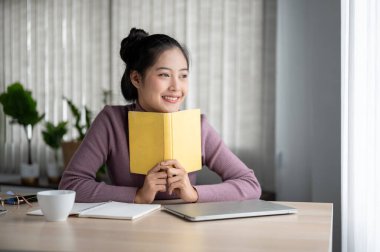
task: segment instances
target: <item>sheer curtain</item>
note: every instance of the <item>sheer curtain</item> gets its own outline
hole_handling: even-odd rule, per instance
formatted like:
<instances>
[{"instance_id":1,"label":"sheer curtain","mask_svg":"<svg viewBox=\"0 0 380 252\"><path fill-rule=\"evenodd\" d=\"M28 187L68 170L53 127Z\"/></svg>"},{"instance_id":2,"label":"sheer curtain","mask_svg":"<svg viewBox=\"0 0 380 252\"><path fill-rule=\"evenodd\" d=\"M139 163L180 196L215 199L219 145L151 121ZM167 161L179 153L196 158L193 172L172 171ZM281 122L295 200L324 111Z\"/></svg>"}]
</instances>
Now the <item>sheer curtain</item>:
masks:
<instances>
[{"instance_id":1,"label":"sheer curtain","mask_svg":"<svg viewBox=\"0 0 380 252\"><path fill-rule=\"evenodd\" d=\"M101 97L103 89L112 89L113 104L124 104L119 87L124 66L119 56L120 40L126 36L132 27L140 27L151 33L165 33L173 36L188 47L191 59L190 72L190 93L184 108L199 107L232 150L250 167L254 169L264 188L268 190L274 190L274 147L275 45L276 1L252 0L188 0L172 0L54 1L1 1L0 19L3 23L0 32L5 35L0 41L0 62L0 91L4 91L8 84L17 80L24 82L38 101L39 111L47 113L47 119L56 121L70 118L70 114L60 97L64 95L75 100L77 104L90 106L95 115L102 106ZM1 111L0 116L0 158L0 172L17 172L18 161L25 157L24 137L19 127L10 127ZM34 149L38 162L43 165L49 157L49 151L41 140L41 127L35 128Z\"/></svg>"},{"instance_id":2,"label":"sheer curtain","mask_svg":"<svg viewBox=\"0 0 380 252\"><path fill-rule=\"evenodd\" d=\"M9 84L19 81L32 92L32 96L37 102L38 112L46 114L44 120L56 123L62 120L73 122L67 104L63 102L62 96L70 98L79 108L85 105L91 108L94 114L102 107L102 90L110 88L110 55L109 51L110 41L110 9L109 2L101 0L89 1L81 1L69 0L65 1L31 0L6 0L0 2L0 92L4 92ZM26 162L27 148L25 133L19 125L9 125L9 118L5 117L1 107L0 118L0 172L18 174L19 162ZM44 127L43 122L33 129L32 150L33 161L39 163L41 174L44 174L45 165L53 160L53 153L42 140L41 132ZM77 136L73 129L66 136L67 140Z\"/></svg>"},{"instance_id":3,"label":"sheer curtain","mask_svg":"<svg viewBox=\"0 0 380 252\"><path fill-rule=\"evenodd\" d=\"M380 161L379 157L380 149L380 54L380 3L375 0L342 0L342 7L342 251L356 251L365 252L380 251L380 193L379 189L380 177Z\"/></svg>"}]
</instances>

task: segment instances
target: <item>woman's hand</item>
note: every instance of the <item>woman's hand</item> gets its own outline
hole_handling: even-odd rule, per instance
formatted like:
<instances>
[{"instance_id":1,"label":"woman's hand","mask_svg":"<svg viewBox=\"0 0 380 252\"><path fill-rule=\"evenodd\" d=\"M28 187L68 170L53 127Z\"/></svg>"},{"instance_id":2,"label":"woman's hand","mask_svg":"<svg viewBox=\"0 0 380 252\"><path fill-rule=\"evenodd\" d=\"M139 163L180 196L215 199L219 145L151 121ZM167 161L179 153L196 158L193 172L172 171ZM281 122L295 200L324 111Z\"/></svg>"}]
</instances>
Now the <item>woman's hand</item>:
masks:
<instances>
[{"instance_id":1,"label":"woman's hand","mask_svg":"<svg viewBox=\"0 0 380 252\"><path fill-rule=\"evenodd\" d=\"M164 192L166 191L167 179L168 175L167 174L167 167L163 166L159 163L154 167L150 170L148 172L145 178L143 187L139 188L136 194L134 202L137 203L152 203L156 196L157 192Z\"/></svg>"},{"instance_id":2,"label":"woman's hand","mask_svg":"<svg viewBox=\"0 0 380 252\"><path fill-rule=\"evenodd\" d=\"M186 202L196 202L198 199L198 194L194 187L191 184L187 172L177 160L167 160L163 162L160 164L168 169L166 171L168 178L167 177L168 192L170 194L174 193Z\"/></svg>"}]
</instances>

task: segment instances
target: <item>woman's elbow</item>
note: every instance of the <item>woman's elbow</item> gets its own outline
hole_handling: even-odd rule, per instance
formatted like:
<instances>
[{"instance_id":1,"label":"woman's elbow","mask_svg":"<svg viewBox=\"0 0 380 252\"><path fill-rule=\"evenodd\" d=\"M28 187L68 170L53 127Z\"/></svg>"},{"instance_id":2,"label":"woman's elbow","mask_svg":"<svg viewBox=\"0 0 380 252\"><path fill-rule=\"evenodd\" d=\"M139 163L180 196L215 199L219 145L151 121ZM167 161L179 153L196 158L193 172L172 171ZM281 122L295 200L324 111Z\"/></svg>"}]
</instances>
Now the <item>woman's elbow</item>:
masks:
<instances>
[{"instance_id":1,"label":"woman's elbow","mask_svg":"<svg viewBox=\"0 0 380 252\"><path fill-rule=\"evenodd\" d=\"M256 181L252 187L253 187L253 188L252 198L250 199L258 199L260 198L262 193L262 189L258 181Z\"/></svg>"},{"instance_id":2,"label":"woman's elbow","mask_svg":"<svg viewBox=\"0 0 380 252\"><path fill-rule=\"evenodd\" d=\"M262 189L260 184L256 178L257 177L254 177L249 179L250 189L248 194L246 196L248 197L245 199L258 199L260 198L262 193Z\"/></svg>"}]
</instances>

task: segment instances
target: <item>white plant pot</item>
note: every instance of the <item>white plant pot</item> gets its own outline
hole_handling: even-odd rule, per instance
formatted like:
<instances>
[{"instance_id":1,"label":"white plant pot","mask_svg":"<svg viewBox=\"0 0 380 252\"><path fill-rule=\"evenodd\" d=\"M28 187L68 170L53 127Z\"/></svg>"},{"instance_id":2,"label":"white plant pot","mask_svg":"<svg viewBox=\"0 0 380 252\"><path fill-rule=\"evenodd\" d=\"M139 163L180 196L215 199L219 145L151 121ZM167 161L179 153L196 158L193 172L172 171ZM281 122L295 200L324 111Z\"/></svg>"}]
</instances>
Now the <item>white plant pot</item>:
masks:
<instances>
[{"instance_id":1,"label":"white plant pot","mask_svg":"<svg viewBox=\"0 0 380 252\"><path fill-rule=\"evenodd\" d=\"M21 177L24 178L32 178L39 177L39 165L37 164L31 164L21 163L20 172Z\"/></svg>"},{"instance_id":2,"label":"white plant pot","mask_svg":"<svg viewBox=\"0 0 380 252\"><path fill-rule=\"evenodd\" d=\"M54 163L48 163L47 166L47 176L53 178L62 176L61 175L61 170L58 164Z\"/></svg>"},{"instance_id":3,"label":"white plant pot","mask_svg":"<svg viewBox=\"0 0 380 252\"><path fill-rule=\"evenodd\" d=\"M62 171L61 167L56 163L48 163L47 166L47 175L49 184L58 184L60 181L63 169Z\"/></svg>"},{"instance_id":4,"label":"white plant pot","mask_svg":"<svg viewBox=\"0 0 380 252\"><path fill-rule=\"evenodd\" d=\"M20 170L21 179L24 184L38 184L39 174L40 174L39 169L39 165L37 164L33 164L21 163Z\"/></svg>"}]
</instances>

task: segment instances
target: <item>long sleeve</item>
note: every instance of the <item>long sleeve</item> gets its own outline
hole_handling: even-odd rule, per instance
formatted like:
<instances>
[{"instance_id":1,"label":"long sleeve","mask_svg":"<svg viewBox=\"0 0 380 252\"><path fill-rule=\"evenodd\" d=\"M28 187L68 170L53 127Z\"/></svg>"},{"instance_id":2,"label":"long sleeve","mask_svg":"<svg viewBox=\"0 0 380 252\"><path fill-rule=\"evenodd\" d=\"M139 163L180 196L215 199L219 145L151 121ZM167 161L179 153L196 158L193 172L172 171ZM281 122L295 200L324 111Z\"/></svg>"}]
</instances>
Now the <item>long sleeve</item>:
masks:
<instances>
[{"instance_id":1,"label":"long sleeve","mask_svg":"<svg viewBox=\"0 0 380 252\"><path fill-rule=\"evenodd\" d=\"M128 111L142 111L137 104L124 106L106 106L98 115L92 124L85 137L63 174L59 187L61 189L76 190L76 202L99 202L112 200L123 202L133 202L138 188L142 187L145 179L144 175L130 173L130 166L128 138ZM202 117L202 163L221 177L224 183L213 185L203 185L195 186L199 195L199 202L248 199L260 197L261 188L252 170L245 166L225 145L217 133L209 124L203 115ZM107 164L107 169L112 185L95 181L97 169L105 163ZM156 199L172 199L177 197L164 192L156 194ZM189 174L190 181L194 185L196 180L197 172Z\"/></svg>"},{"instance_id":2,"label":"long sleeve","mask_svg":"<svg viewBox=\"0 0 380 252\"><path fill-rule=\"evenodd\" d=\"M210 185L199 185L195 186L199 196L198 202L223 201L233 200L256 199L261 196L261 188L259 183L252 170L245 165L236 155L232 153L222 140L218 134L211 126L203 115L202 117L202 161L209 169L217 173L222 178L222 183Z\"/></svg>"},{"instance_id":3,"label":"long sleeve","mask_svg":"<svg viewBox=\"0 0 380 252\"><path fill-rule=\"evenodd\" d=\"M121 109L117 109L107 106L101 111L92 124L80 146L72 158L63 174L59 187L61 189L68 189L76 191L76 201L81 202L97 202L113 200L123 202L133 202L137 190L137 186L123 186L131 183L120 181L117 186L113 185L108 185L103 182L96 182L96 173L100 166L107 162L110 168L109 172L111 176L121 177L123 173L129 173L129 164L127 139L125 130L126 124L126 117L125 112ZM123 177L128 179L128 175ZM136 179L141 181L141 178Z\"/></svg>"}]
</instances>

